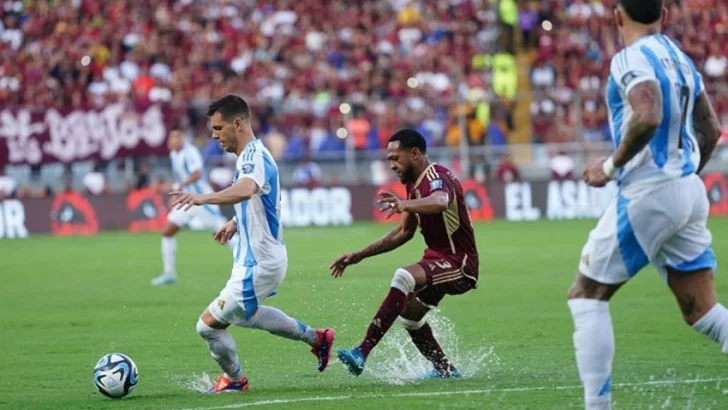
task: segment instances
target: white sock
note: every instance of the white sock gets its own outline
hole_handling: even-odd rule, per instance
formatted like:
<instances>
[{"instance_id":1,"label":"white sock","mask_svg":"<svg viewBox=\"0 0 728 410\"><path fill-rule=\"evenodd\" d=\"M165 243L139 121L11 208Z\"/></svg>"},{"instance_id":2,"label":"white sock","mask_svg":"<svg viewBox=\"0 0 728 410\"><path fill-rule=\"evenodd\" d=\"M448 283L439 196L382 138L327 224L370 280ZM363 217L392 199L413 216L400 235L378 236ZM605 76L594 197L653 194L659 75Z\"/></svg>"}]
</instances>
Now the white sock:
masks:
<instances>
[{"instance_id":1,"label":"white sock","mask_svg":"<svg viewBox=\"0 0 728 410\"><path fill-rule=\"evenodd\" d=\"M176 257L176 237L162 237L162 251L164 274L176 275L176 269L175 265Z\"/></svg>"},{"instance_id":2,"label":"white sock","mask_svg":"<svg viewBox=\"0 0 728 410\"><path fill-rule=\"evenodd\" d=\"M693 329L705 335L719 344L723 353L728 354L728 310L722 304L718 303L694 324L692 326Z\"/></svg>"},{"instance_id":3,"label":"white sock","mask_svg":"<svg viewBox=\"0 0 728 410\"><path fill-rule=\"evenodd\" d=\"M228 378L234 381L240 381L244 377L243 373L236 350L236 344L229 332L225 329L219 329L211 328L200 319L197 324L197 332L207 343L213 358Z\"/></svg>"},{"instance_id":4,"label":"white sock","mask_svg":"<svg viewBox=\"0 0 728 410\"><path fill-rule=\"evenodd\" d=\"M585 405L585 410L611 410L611 379L612 365L615 349L614 335L608 302L591 299L572 299L568 301L572 315L575 329L573 339L576 355L577 366L584 389Z\"/></svg>"},{"instance_id":5,"label":"white sock","mask_svg":"<svg viewBox=\"0 0 728 410\"><path fill-rule=\"evenodd\" d=\"M292 318L279 309L268 306L259 306L258 310L251 319L240 323L240 326L258 329L265 330L275 335L298 341L303 341L312 346L316 344L317 340L317 334L314 328L312 328L301 322Z\"/></svg>"}]
</instances>

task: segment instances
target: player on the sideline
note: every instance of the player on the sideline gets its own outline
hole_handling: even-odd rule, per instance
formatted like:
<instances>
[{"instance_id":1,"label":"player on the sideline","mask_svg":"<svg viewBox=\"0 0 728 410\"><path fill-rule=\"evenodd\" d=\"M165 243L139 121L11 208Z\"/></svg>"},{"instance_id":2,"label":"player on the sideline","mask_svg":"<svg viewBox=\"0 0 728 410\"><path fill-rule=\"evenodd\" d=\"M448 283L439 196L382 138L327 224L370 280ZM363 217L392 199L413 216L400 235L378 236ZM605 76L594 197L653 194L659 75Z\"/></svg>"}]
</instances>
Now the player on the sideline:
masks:
<instances>
[{"instance_id":1,"label":"player on the sideline","mask_svg":"<svg viewBox=\"0 0 728 410\"><path fill-rule=\"evenodd\" d=\"M268 297L272 296L285 277L288 263L287 251L282 239L282 227L280 221L280 183L277 165L261 141L254 136L250 123L251 114L247 103L239 96L227 95L210 104L207 114L210 118L214 139L219 142L224 150L238 155L233 184L222 191L201 195L177 191L169 193L175 198L172 206L188 209L194 205L201 206L209 204L234 204L235 216L216 233L215 239L222 243L228 241L237 233L239 240L235 250L231 278L218 297L203 312L197 324L197 331L207 343L213 357L224 373L212 388L213 392L248 390L248 381L244 374L237 355L235 341L226 329L231 324L243 327L261 329L282 337L307 342L319 361L318 370L323 371L327 366L335 336L333 329L314 329L290 317L280 310L261 303Z\"/></svg>"},{"instance_id":2,"label":"player on the sideline","mask_svg":"<svg viewBox=\"0 0 728 410\"><path fill-rule=\"evenodd\" d=\"M216 231L222 227L227 221L221 212L219 205L205 205L207 206L187 210L171 209L168 215L168 221L162 232L162 249L163 271L160 275L152 280L152 285L158 286L177 283L176 262L176 250L177 246L175 236L181 227L187 226L193 218L197 218L204 228ZM208 182L205 175L202 156L195 146L185 141L184 134L180 129L172 128L168 135L168 143L172 172L177 182L173 184L172 190L201 194L206 194L214 191ZM233 250L237 240L232 240L226 244Z\"/></svg>"},{"instance_id":3,"label":"player on the sideline","mask_svg":"<svg viewBox=\"0 0 728 410\"><path fill-rule=\"evenodd\" d=\"M389 214L401 213L401 221L397 227L382 238L360 251L340 256L330 267L333 277L340 277L347 266L355 264L366 258L394 250L412 239L419 225L427 247L421 260L417 263L400 268L395 271L390 290L368 328L366 335L359 346L351 350L338 350L338 357L348 368L351 373L357 376L363 372L366 360L372 350L384 336L398 316L421 354L433 364L434 369L422 376L428 378L460 377L461 373L450 363L434 336L425 318L428 311L435 307L445 296L462 294L476 288L478 277L478 256L473 229L461 184L446 167L430 162L426 154L426 141L420 133L411 129L402 129L390 137L386 156L390 166L407 188L407 200L402 200L390 192L381 192L379 202Z\"/></svg>"},{"instance_id":4,"label":"player on the sideline","mask_svg":"<svg viewBox=\"0 0 728 410\"><path fill-rule=\"evenodd\" d=\"M585 408L589 410L611 409L612 362L615 350L614 334L609 311L609 301L618 289L649 263L655 266L677 299L685 321L694 329L719 343L724 353L728 353L728 310L717 302L713 282L716 259L711 246L712 237L707 228L709 205L704 184L698 175L710 158L720 135L720 124L706 94L702 80L693 63L672 40L660 33L667 12L661 0L618 0L615 19L626 48L613 57L606 95L611 128L617 148L614 154L605 160L591 161L585 170L584 179L590 186L601 187L613 178L619 182L618 194L589 236L582 252L579 273L567 295L575 328L573 339L578 370L584 388Z\"/></svg>"}]
</instances>

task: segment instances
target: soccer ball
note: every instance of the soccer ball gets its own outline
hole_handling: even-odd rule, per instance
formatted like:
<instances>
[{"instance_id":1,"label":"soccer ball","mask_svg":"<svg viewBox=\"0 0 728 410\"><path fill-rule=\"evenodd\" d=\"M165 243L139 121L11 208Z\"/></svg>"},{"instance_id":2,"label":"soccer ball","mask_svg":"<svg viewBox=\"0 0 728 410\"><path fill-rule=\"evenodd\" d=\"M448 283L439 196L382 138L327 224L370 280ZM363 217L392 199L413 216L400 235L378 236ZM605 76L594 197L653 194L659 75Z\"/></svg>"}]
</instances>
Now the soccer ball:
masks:
<instances>
[{"instance_id":1,"label":"soccer ball","mask_svg":"<svg viewBox=\"0 0 728 410\"><path fill-rule=\"evenodd\" d=\"M136 364L126 355L119 353L111 353L104 356L96 363L93 376L96 389L102 394L110 398L121 398L132 392L136 386L138 381L138 372Z\"/></svg>"}]
</instances>

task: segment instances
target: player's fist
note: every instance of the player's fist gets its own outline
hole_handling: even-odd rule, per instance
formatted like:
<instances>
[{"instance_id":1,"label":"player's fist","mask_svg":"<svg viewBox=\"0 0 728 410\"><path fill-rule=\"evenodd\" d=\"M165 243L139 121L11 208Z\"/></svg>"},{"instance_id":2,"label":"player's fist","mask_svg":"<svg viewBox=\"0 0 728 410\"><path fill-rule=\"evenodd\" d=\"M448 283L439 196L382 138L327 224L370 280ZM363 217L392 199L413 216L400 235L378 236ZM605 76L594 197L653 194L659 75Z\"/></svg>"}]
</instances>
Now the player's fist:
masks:
<instances>
[{"instance_id":1,"label":"player's fist","mask_svg":"<svg viewBox=\"0 0 728 410\"><path fill-rule=\"evenodd\" d=\"M233 237L237 232L237 225L234 220L230 220L219 229L214 235L214 240L223 245L233 238Z\"/></svg>"},{"instance_id":2,"label":"player's fist","mask_svg":"<svg viewBox=\"0 0 728 410\"><path fill-rule=\"evenodd\" d=\"M379 205L381 210L387 212L386 218L388 219L396 213L400 213L404 212L403 201L398 198L395 194L389 191L380 191L379 194L380 198L377 202Z\"/></svg>"},{"instance_id":3,"label":"player's fist","mask_svg":"<svg viewBox=\"0 0 728 410\"><path fill-rule=\"evenodd\" d=\"M604 172L604 164L605 158L597 158L589 161L585 169L583 174L585 182L590 186L600 188L598 187L603 187L609 182L611 178Z\"/></svg>"},{"instance_id":4,"label":"player's fist","mask_svg":"<svg viewBox=\"0 0 728 410\"><path fill-rule=\"evenodd\" d=\"M353 265L359 262L363 259L357 252L345 254L336 259L330 266L331 275L337 278L343 275L345 268L350 265Z\"/></svg>"}]
</instances>

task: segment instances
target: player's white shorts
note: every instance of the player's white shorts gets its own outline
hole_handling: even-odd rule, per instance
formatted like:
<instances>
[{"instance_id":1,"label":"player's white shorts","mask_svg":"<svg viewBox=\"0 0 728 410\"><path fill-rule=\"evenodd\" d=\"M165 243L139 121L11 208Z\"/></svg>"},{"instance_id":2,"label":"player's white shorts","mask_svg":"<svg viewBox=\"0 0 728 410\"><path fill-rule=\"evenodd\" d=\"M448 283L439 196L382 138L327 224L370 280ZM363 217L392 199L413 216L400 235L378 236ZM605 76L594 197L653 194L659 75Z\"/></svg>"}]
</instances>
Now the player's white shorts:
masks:
<instances>
[{"instance_id":1,"label":"player's white shorts","mask_svg":"<svg viewBox=\"0 0 728 410\"><path fill-rule=\"evenodd\" d=\"M282 282L286 276L287 262L276 268L265 268L260 265L249 267L234 263L230 280L220 293L217 299L210 303L208 309L211 314L219 323L228 324L237 324L252 317L258 307L267 297L275 295L276 289Z\"/></svg>"},{"instance_id":2,"label":"player's white shorts","mask_svg":"<svg viewBox=\"0 0 728 410\"><path fill-rule=\"evenodd\" d=\"M194 206L186 211L174 208L170 211L167 217L168 221L179 227L184 227L188 226L192 223L201 229L210 230L215 230L222 226L227 220L222 214L218 206L204 205L206 206Z\"/></svg>"},{"instance_id":3,"label":"player's white shorts","mask_svg":"<svg viewBox=\"0 0 728 410\"><path fill-rule=\"evenodd\" d=\"M709 205L704 182L695 174L680 179L668 182L641 196L629 199L620 194L614 199L590 234L581 254L580 273L603 284L616 284L628 281L649 263L653 264L666 281L665 266L686 272L709 268L715 270L717 263L711 245L712 237L706 225L709 212Z\"/></svg>"}]
</instances>

